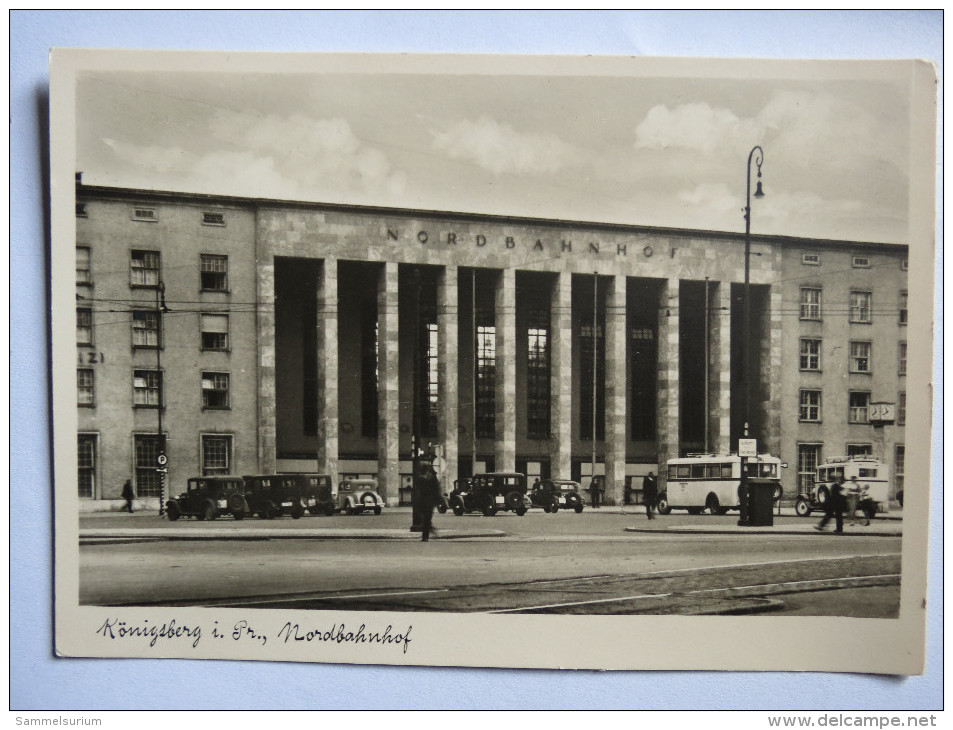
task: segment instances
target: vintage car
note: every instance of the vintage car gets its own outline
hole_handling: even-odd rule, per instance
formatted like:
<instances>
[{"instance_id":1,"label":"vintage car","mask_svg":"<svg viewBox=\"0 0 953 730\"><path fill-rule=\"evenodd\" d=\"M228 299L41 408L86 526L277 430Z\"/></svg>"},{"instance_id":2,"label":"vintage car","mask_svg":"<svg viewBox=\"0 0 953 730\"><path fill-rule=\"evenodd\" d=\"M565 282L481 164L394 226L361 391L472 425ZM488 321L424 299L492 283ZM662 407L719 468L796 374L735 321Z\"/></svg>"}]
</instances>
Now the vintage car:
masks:
<instances>
[{"instance_id":1,"label":"vintage car","mask_svg":"<svg viewBox=\"0 0 953 730\"><path fill-rule=\"evenodd\" d=\"M301 486L296 474L272 474L270 475L248 475L244 477L246 499L251 513L257 514L264 519L273 519L284 514L289 514L296 520L304 515L305 505Z\"/></svg>"},{"instance_id":2,"label":"vintage car","mask_svg":"<svg viewBox=\"0 0 953 730\"><path fill-rule=\"evenodd\" d=\"M845 487L846 498L853 483L857 489L866 489L866 496L868 519L875 513L888 511L889 507L887 478L889 470L886 464L875 458L866 455L856 456L831 457L817 467L814 483L809 490L799 491L794 509L797 515L807 517L814 511L825 511L834 482L842 482Z\"/></svg>"},{"instance_id":3,"label":"vintage car","mask_svg":"<svg viewBox=\"0 0 953 730\"><path fill-rule=\"evenodd\" d=\"M293 475L298 483L303 507L308 510L310 514L315 515L321 514L330 515L334 514L335 508L335 497L330 474L299 473Z\"/></svg>"},{"instance_id":4,"label":"vintage car","mask_svg":"<svg viewBox=\"0 0 953 730\"><path fill-rule=\"evenodd\" d=\"M238 476L191 477L187 483L187 491L166 502L166 513L170 521L174 521L183 516L194 517L199 520L211 520L230 513L235 519L242 519L250 512L245 497L244 480Z\"/></svg>"},{"instance_id":5,"label":"vintage car","mask_svg":"<svg viewBox=\"0 0 953 730\"><path fill-rule=\"evenodd\" d=\"M530 493L530 498L533 506L541 507L547 513L556 513L560 509L572 509L577 513L581 513L584 508L584 502L580 493L581 485L573 480L545 479L539 482Z\"/></svg>"},{"instance_id":6,"label":"vintage car","mask_svg":"<svg viewBox=\"0 0 953 730\"><path fill-rule=\"evenodd\" d=\"M493 516L499 511L514 511L519 517L525 514L531 504L527 491L525 475L520 473L496 472L473 475L464 486L456 488L449 496L449 507L458 517L468 512L481 512L486 516Z\"/></svg>"},{"instance_id":7,"label":"vintage car","mask_svg":"<svg viewBox=\"0 0 953 730\"><path fill-rule=\"evenodd\" d=\"M381 515L384 502L378 493L376 479L348 479L340 482L335 499L335 511L343 512L349 515L359 514L365 512L372 512L376 515Z\"/></svg>"}]
</instances>

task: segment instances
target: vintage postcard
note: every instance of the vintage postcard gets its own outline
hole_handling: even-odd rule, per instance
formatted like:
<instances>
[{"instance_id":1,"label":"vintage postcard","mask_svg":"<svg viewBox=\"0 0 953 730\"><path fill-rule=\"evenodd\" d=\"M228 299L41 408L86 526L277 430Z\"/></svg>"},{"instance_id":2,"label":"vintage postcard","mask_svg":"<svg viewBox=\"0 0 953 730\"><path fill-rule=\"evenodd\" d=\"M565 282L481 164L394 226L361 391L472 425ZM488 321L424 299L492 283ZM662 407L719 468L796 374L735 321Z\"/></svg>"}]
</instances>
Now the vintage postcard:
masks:
<instances>
[{"instance_id":1,"label":"vintage postcard","mask_svg":"<svg viewBox=\"0 0 953 730\"><path fill-rule=\"evenodd\" d=\"M51 58L52 319L55 468L55 646L59 656L240 659L369 664L595 669L786 670L920 674L924 660L935 199L936 73L917 61L849 62L510 56L255 54L54 49Z\"/></svg>"}]
</instances>

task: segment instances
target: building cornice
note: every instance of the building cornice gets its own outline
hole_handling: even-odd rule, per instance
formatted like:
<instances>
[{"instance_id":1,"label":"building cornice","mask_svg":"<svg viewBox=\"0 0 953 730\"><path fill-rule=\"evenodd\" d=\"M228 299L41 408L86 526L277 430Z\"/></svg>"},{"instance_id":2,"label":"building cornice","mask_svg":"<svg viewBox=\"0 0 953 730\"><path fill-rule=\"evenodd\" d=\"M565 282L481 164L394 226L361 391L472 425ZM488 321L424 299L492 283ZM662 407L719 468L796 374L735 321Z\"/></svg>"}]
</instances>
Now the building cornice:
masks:
<instances>
[{"instance_id":1,"label":"building cornice","mask_svg":"<svg viewBox=\"0 0 953 730\"><path fill-rule=\"evenodd\" d=\"M404 219L451 220L556 228L581 229L633 234L732 241L744 241L744 232L734 232L549 218L388 207L261 198L89 185L76 182L76 200L83 198L107 198L140 202L158 202L220 205L256 209L293 209L382 216ZM859 250L866 249L888 250L895 253L908 251L908 244L804 237L767 234L751 234L750 242L804 248L831 248Z\"/></svg>"}]
</instances>

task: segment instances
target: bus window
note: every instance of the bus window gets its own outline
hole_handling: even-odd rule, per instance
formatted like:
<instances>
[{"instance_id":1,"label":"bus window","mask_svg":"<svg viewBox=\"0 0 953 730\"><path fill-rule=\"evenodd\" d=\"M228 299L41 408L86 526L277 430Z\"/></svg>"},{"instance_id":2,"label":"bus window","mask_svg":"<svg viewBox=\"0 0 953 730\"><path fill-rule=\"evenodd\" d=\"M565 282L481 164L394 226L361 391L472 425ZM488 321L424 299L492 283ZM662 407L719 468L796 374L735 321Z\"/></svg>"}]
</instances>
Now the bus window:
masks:
<instances>
[{"instance_id":1,"label":"bus window","mask_svg":"<svg viewBox=\"0 0 953 730\"><path fill-rule=\"evenodd\" d=\"M705 468L705 475L706 479L719 479L721 475L720 465L716 464L708 464Z\"/></svg>"},{"instance_id":2,"label":"bus window","mask_svg":"<svg viewBox=\"0 0 953 730\"><path fill-rule=\"evenodd\" d=\"M865 468L859 468L859 478L869 478L873 479L877 478L877 469Z\"/></svg>"},{"instance_id":3,"label":"bus window","mask_svg":"<svg viewBox=\"0 0 953 730\"><path fill-rule=\"evenodd\" d=\"M765 478L771 478L776 477L776 464L768 464L766 463L761 465L761 476Z\"/></svg>"},{"instance_id":4,"label":"bus window","mask_svg":"<svg viewBox=\"0 0 953 730\"><path fill-rule=\"evenodd\" d=\"M691 477L694 479L704 479L706 476L705 464L692 464L691 467Z\"/></svg>"},{"instance_id":5,"label":"bus window","mask_svg":"<svg viewBox=\"0 0 953 730\"><path fill-rule=\"evenodd\" d=\"M668 479L672 480L676 479L676 466L674 465L669 465L668 470Z\"/></svg>"},{"instance_id":6,"label":"bus window","mask_svg":"<svg viewBox=\"0 0 953 730\"><path fill-rule=\"evenodd\" d=\"M732 465L729 463L724 463L720 465L721 469L721 478L728 479L732 477Z\"/></svg>"},{"instance_id":7,"label":"bus window","mask_svg":"<svg viewBox=\"0 0 953 730\"><path fill-rule=\"evenodd\" d=\"M677 479L686 479L690 478L691 469L690 465L677 465Z\"/></svg>"}]
</instances>

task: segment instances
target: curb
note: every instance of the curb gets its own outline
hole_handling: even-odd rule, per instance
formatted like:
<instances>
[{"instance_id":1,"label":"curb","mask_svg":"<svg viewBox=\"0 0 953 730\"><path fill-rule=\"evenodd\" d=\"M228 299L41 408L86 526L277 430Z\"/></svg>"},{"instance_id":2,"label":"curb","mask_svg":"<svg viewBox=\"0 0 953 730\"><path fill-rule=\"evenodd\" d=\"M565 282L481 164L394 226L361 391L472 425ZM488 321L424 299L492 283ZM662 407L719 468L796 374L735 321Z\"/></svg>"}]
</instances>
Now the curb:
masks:
<instances>
[{"instance_id":1,"label":"curb","mask_svg":"<svg viewBox=\"0 0 953 730\"><path fill-rule=\"evenodd\" d=\"M419 533L402 530L363 530L341 529L300 530L255 528L239 530L233 528L213 529L182 529L170 528L158 530L100 528L79 531L80 542L94 541L100 544L125 541L186 540L262 540L285 539L336 540L344 539L421 541ZM431 536L431 540L448 540L479 537L493 538L506 537L507 533L499 530L463 531L441 529Z\"/></svg>"},{"instance_id":2,"label":"curb","mask_svg":"<svg viewBox=\"0 0 953 730\"><path fill-rule=\"evenodd\" d=\"M670 526L662 528L636 527L629 527L623 528L625 532L654 533L681 534L748 534L771 535L803 535L801 536L824 534L835 535L832 531L819 532L811 526L806 526L797 528L768 526L758 527L727 526L721 527L683 526ZM846 530L843 536L883 537L897 537L902 536L902 530L865 529L862 531Z\"/></svg>"}]
</instances>

